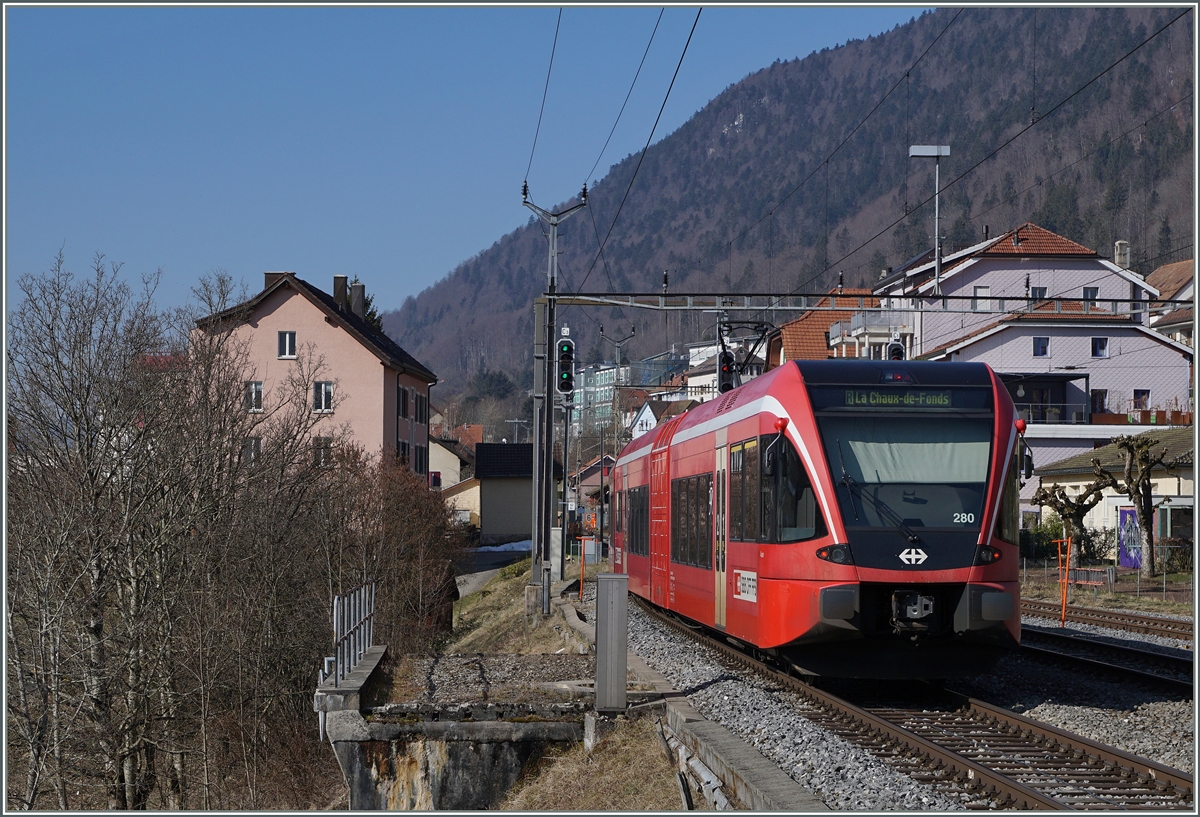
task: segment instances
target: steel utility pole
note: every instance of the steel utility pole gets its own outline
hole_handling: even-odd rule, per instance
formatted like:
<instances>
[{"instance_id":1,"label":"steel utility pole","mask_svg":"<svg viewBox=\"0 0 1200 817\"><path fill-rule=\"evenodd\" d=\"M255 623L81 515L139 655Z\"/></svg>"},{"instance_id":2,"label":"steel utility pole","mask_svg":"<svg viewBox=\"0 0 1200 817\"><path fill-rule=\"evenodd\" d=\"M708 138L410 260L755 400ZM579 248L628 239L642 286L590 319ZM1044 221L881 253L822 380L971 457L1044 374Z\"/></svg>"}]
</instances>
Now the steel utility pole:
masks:
<instances>
[{"instance_id":1,"label":"steel utility pole","mask_svg":"<svg viewBox=\"0 0 1200 817\"><path fill-rule=\"evenodd\" d=\"M550 385L554 380L552 358L547 352L550 345L557 340L556 320L557 246L558 224L587 205L587 188L585 182L580 195L580 203L557 213L548 212L530 202L527 181L522 188L523 205L532 210L549 228L549 256L547 274L546 313L544 329L539 325L534 328L541 335L540 342L535 337L535 369L539 350L542 358L543 372L539 389L535 378L535 414L537 438L534 448L534 502L536 510L533 533L533 549L541 555L542 615L550 615L550 533L553 504L553 415L554 403ZM536 573L538 559L534 558L534 569Z\"/></svg>"}]
</instances>

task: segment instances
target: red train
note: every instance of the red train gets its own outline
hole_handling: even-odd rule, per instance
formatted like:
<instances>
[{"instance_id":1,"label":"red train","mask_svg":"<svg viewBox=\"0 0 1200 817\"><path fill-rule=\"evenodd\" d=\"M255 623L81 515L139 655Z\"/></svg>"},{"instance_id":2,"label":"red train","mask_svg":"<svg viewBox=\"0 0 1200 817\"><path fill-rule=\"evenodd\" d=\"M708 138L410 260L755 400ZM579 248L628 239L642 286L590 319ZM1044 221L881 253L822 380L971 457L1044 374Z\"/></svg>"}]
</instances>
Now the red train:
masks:
<instances>
[{"instance_id":1,"label":"red train","mask_svg":"<svg viewBox=\"0 0 1200 817\"><path fill-rule=\"evenodd\" d=\"M810 675L880 678L940 678L985 670L1020 639L1018 565L1019 481L1015 406L993 371L984 364L867 360L792 361L673 419L626 445L614 469L614 569L628 574L630 591L730 638L783 658Z\"/></svg>"}]
</instances>

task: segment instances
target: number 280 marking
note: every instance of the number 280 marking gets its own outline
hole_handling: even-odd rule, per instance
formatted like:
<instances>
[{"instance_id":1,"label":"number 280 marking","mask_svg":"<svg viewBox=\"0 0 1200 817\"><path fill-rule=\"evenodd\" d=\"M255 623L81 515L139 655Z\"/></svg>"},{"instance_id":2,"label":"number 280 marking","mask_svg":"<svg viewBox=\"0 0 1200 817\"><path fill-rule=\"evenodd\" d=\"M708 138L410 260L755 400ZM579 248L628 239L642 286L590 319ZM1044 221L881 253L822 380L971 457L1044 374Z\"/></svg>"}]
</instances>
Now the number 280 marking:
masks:
<instances>
[{"instance_id":1,"label":"number 280 marking","mask_svg":"<svg viewBox=\"0 0 1200 817\"><path fill-rule=\"evenodd\" d=\"M974 513L955 512L954 515L954 522L957 523L969 524L974 522Z\"/></svg>"}]
</instances>

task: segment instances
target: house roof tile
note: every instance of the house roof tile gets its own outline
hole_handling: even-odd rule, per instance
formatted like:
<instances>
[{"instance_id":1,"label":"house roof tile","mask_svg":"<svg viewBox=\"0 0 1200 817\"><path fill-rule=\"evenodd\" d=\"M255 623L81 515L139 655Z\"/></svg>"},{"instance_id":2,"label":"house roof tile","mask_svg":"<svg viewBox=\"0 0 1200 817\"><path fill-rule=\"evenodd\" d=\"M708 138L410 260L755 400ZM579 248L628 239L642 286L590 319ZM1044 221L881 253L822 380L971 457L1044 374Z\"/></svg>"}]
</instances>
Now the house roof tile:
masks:
<instances>
[{"instance_id":1,"label":"house roof tile","mask_svg":"<svg viewBox=\"0 0 1200 817\"><path fill-rule=\"evenodd\" d=\"M1188 284L1193 280L1194 272L1194 261L1190 259L1160 266L1147 276L1146 281L1157 289L1164 300L1176 300L1176 295Z\"/></svg>"},{"instance_id":2,"label":"house roof tile","mask_svg":"<svg viewBox=\"0 0 1200 817\"><path fill-rule=\"evenodd\" d=\"M1120 450L1113 442L1099 448L1069 457L1036 469L1035 474L1042 476L1077 474L1087 474L1093 470L1092 459L1099 458L1101 466L1111 471L1123 469L1124 463ZM1194 426L1163 427L1165 428L1142 433L1138 438L1149 438L1159 442L1151 449L1156 453L1166 448L1168 462L1178 456L1180 466L1189 467L1193 466Z\"/></svg>"},{"instance_id":3,"label":"house roof tile","mask_svg":"<svg viewBox=\"0 0 1200 817\"><path fill-rule=\"evenodd\" d=\"M873 296L869 288L845 288L840 295L834 289L817 303L821 307L831 306L836 307L844 305L845 309L822 309L810 311L780 327L785 360L819 360L834 357L834 351L829 347L828 331L833 324L842 321L849 321L861 307L875 308L880 305L879 299ZM847 351L853 353L854 349L848 346Z\"/></svg>"}]
</instances>

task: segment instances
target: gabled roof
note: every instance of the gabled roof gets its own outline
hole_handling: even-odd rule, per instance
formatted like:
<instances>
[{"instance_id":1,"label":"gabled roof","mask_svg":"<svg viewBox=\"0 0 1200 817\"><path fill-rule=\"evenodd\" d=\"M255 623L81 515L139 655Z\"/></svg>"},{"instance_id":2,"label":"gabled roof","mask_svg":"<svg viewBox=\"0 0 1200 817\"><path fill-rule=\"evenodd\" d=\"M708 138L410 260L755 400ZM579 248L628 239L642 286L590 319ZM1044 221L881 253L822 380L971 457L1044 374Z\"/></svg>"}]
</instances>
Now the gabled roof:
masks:
<instances>
[{"instance_id":1,"label":"gabled roof","mask_svg":"<svg viewBox=\"0 0 1200 817\"><path fill-rule=\"evenodd\" d=\"M1192 283L1194 275L1194 261L1191 259L1163 265L1157 268L1146 277L1146 281L1155 287L1159 292L1164 300L1181 300L1176 296L1190 284Z\"/></svg>"},{"instance_id":2,"label":"gabled roof","mask_svg":"<svg viewBox=\"0 0 1200 817\"><path fill-rule=\"evenodd\" d=\"M1194 323L1194 307L1186 307L1172 310L1159 318L1154 324L1154 328L1160 331L1165 331L1179 327L1191 327Z\"/></svg>"},{"instance_id":3,"label":"gabled roof","mask_svg":"<svg viewBox=\"0 0 1200 817\"><path fill-rule=\"evenodd\" d=\"M1093 471L1092 458L1098 458L1102 466L1119 478L1124 466L1124 461L1117 446L1111 443L1102 447L1069 457L1034 470L1038 476L1089 474ZM1168 462L1179 456L1178 466L1188 468L1193 467L1194 426L1176 426L1145 432L1137 437L1158 440L1151 450L1156 454L1166 448Z\"/></svg>"},{"instance_id":4,"label":"gabled roof","mask_svg":"<svg viewBox=\"0 0 1200 817\"><path fill-rule=\"evenodd\" d=\"M431 384L437 383L437 376L403 349L384 333L347 309L341 308L332 297L290 272L284 272L253 298L223 311L198 320L196 325L203 328L231 320L244 323L264 300L282 288L291 288L324 313L326 318L352 335L362 345L381 359L384 363Z\"/></svg>"},{"instance_id":5,"label":"gabled roof","mask_svg":"<svg viewBox=\"0 0 1200 817\"><path fill-rule=\"evenodd\" d=\"M998 332L1015 325L1101 326L1107 329L1115 327L1130 328L1187 354L1191 354L1191 349L1168 338L1159 332L1147 328L1136 322L1128 314L1116 314L1092 306L1089 312L1085 312L1081 301L1045 301L1036 305L1034 311L1013 313L981 328L919 355L918 359L931 360L950 354ZM1055 311L1056 303L1061 304L1063 311Z\"/></svg>"},{"instance_id":6,"label":"gabled roof","mask_svg":"<svg viewBox=\"0 0 1200 817\"><path fill-rule=\"evenodd\" d=\"M601 457L597 456L569 475L573 478L581 477L585 479L589 476L598 471L601 465ZM610 466L615 463L615 458L610 454L603 454L604 465Z\"/></svg>"},{"instance_id":7,"label":"gabled roof","mask_svg":"<svg viewBox=\"0 0 1200 817\"><path fill-rule=\"evenodd\" d=\"M470 465L474 464L475 458L474 447L466 445L456 439L450 438L442 438L429 435L429 442L432 446L435 443L455 456L463 463Z\"/></svg>"},{"instance_id":8,"label":"gabled roof","mask_svg":"<svg viewBox=\"0 0 1200 817\"><path fill-rule=\"evenodd\" d=\"M822 309L809 311L797 318L782 325L779 329L785 360L823 360L834 356L834 351L830 348L828 334L830 328L834 323L848 321L860 310L859 301L861 297L863 307L875 308L880 305L879 299L872 296L872 290L864 288L846 288L838 295L836 288L816 304L820 307L845 305L846 309ZM848 347L847 352L852 353L855 349Z\"/></svg>"},{"instance_id":9,"label":"gabled roof","mask_svg":"<svg viewBox=\"0 0 1200 817\"><path fill-rule=\"evenodd\" d=\"M941 273L942 281L965 270L980 260L1014 258L1055 258L1092 259L1115 274L1141 286L1154 294L1158 294L1158 289L1139 276L1102 258L1095 251L1027 221L1018 228L955 253L943 256ZM881 280L874 288L875 293L886 294L895 284L903 282L905 291L930 290L934 287L935 262L931 259L903 269Z\"/></svg>"}]
</instances>

